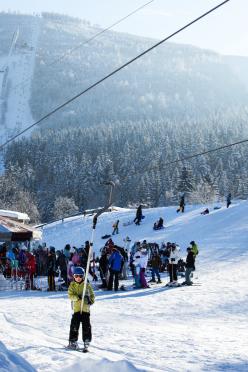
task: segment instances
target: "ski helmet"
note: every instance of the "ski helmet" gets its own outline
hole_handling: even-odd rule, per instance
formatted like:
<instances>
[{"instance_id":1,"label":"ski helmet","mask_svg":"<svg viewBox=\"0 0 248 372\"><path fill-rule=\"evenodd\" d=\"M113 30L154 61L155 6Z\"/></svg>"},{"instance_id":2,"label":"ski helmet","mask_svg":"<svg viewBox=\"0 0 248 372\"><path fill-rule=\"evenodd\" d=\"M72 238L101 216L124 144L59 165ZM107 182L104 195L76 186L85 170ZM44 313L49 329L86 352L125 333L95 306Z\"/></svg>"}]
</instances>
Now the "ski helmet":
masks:
<instances>
[{"instance_id":1,"label":"ski helmet","mask_svg":"<svg viewBox=\"0 0 248 372\"><path fill-rule=\"evenodd\" d=\"M76 267L75 266L73 275L80 275L84 276L85 274L84 269L81 267Z\"/></svg>"}]
</instances>

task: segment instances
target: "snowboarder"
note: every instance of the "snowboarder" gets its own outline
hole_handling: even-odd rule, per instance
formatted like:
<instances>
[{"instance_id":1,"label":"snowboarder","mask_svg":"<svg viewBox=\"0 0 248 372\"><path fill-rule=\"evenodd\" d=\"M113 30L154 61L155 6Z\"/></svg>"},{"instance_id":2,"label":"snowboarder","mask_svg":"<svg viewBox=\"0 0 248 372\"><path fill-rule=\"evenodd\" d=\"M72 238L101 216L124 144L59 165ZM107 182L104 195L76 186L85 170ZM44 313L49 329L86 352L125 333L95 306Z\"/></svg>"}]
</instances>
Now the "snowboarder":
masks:
<instances>
[{"instance_id":1,"label":"snowboarder","mask_svg":"<svg viewBox=\"0 0 248 372\"><path fill-rule=\"evenodd\" d=\"M183 194L180 199L179 206L178 210L177 208L177 213L180 212L184 213L185 205L185 194Z\"/></svg>"},{"instance_id":2,"label":"snowboarder","mask_svg":"<svg viewBox=\"0 0 248 372\"><path fill-rule=\"evenodd\" d=\"M112 233L112 235L114 235L116 234L114 233L119 234L119 230L118 226L119 224L119 220L118 220L113 224L112 228L113 226L114 229Z\"/></svg>"},{"instance_id":3,"label":"snowboarder","mask_svg":"<svg viewBox=\"0 0 248 372\"><path fill-rule=\"evenodd\" d=\"M190 276L191 272L195 270L195 258L191 247L188 247L187 250L187 254L185 268L186 266L185 277L185 282L182 283L182 285L191 285L194 283L190 280Z\"/></svg>"},{"instance_id":4,"label":"snowboarder","mask_svg":"<svg viewBox=\"0 0 248 372\"><path fill-rule=\"evenodd\" d=\"M134 222L136 225L140 225L140 224L142 217L142 207L140 204L139 207L138 207L136 212L136 216L134 220Z\"/></svg>"},{"instance_id":5,"label":"snowboarder","mask_svg":"<svg viewBox=\"0 0 248 372\"><path fill-rule=\"evenodd\" d=\"M231 204L231 193L229 193L226 200L227 204L227 209Z\"/></svg>"},{"instance_id":6,"label":"snowboarder","mask_svg":"<svg viewBox=\"0 0 248 372\"><path fill-rule=\"evenodd\" d=\"M80 323L82 323L82 337L84 344L84 351L88 351L87 350L92 338L92 335L90 319L90 306L94 303L95 299L94 293L92 288L89 282L87 283L86 288L86 294L84 298L82 313L81 312L81 305L84 283L84 279L85 275L83 267L76 267L73 276L75 281L71 282L68 290L68 294L69 298L73 303L73 307L74 313L73 313L70 326L69 341L68 349L78 350L78 338Z\"/></svg>"}]
</instances>

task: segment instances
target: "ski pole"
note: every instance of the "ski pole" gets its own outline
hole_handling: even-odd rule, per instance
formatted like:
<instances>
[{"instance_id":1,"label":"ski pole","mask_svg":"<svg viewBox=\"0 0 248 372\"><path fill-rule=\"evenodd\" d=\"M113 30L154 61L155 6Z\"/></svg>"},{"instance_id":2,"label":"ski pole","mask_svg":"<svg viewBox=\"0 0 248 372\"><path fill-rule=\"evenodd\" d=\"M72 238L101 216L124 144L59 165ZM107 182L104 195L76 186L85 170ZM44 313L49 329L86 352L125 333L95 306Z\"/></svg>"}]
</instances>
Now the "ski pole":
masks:
<instances>
[{"instance_id":1,"label":"ski pole","mask_svg":"<svg viewBox=\"0 0 248 372\"><path fill-rule=\"evenodd\" d=\"M109 208L112 204L112 195L113 189L115 186L114 182L110 181L109 181L104 184L111 186L110 187L110 192L109 199L107 205L99 210L93 218L93 222L92 231L90 242L90 246L88 254L87 264L86 269L84 283L82 297L80 310L80 314L82 314L83 308L83 304L85 296L87 283L88 276L90 263L91 258L91 254L93 250L94 235L97 223L97 220L99 216L109 209Z\"/></svg>"}]
</instances>

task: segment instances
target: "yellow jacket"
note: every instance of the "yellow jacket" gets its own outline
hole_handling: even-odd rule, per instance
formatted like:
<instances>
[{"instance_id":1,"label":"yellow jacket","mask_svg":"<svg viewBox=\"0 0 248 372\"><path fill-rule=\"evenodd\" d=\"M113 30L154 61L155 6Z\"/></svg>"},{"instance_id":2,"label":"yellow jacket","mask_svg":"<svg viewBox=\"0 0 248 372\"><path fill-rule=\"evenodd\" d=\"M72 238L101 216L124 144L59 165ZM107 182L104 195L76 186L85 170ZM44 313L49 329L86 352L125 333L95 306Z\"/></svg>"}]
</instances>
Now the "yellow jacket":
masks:
<instances>
[{"instance_id":1,"label":"yellow jacket","mask_svg":"<svg viewBox=\"0 0 248 372\"><path fill-rule=\"evenodd\" d=\"M74 307L73 305L74 313L79 312L80 312L81 306L81 298L80 300L78 296L82 296L83 292L84 282L83 280L80 284L75 281L71 282L69 287L68 290L68 295L70 300L73 301ZM89 296L87 297L89 297L91 304L93 304L95 300L95 296L92 287L89 282L87 283L85 296ZM90 312L90 306L87 301L86 297L84 298L83 311L84 312Z\"/></svg>"}]
</instances>

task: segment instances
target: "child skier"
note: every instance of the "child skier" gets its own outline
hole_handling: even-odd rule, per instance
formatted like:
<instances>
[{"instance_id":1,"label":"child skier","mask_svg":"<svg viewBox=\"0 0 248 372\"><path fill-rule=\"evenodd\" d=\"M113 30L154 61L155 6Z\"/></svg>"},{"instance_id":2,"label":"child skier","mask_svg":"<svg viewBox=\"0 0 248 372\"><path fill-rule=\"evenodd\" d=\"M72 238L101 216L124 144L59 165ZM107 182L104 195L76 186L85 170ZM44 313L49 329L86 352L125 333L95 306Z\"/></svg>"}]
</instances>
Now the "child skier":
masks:
<instances>
[{"instance_id":1,"label":"child skier","mask_svg":"<svg viewBox=\"0 0 248 372\"><path fill-rule=\"evenodd\" d=\"M69 342L68 349L78 350L78 335L79 331L80 323L82 323L82 338L84 343L84 347L83 351L87 351L87 350L92 338L90 319L90 307L94 302L95 298L93 290L89 282L86 286L86 291L84 299L82 313L81 312L81 306L84 283L85 278L84 269L81 267L75 267L73 276L75 280L69 284L68 295L70 299L73 303L73 308L74 312L72 316L70 327Z\"/></svg>"}]
</instances>

